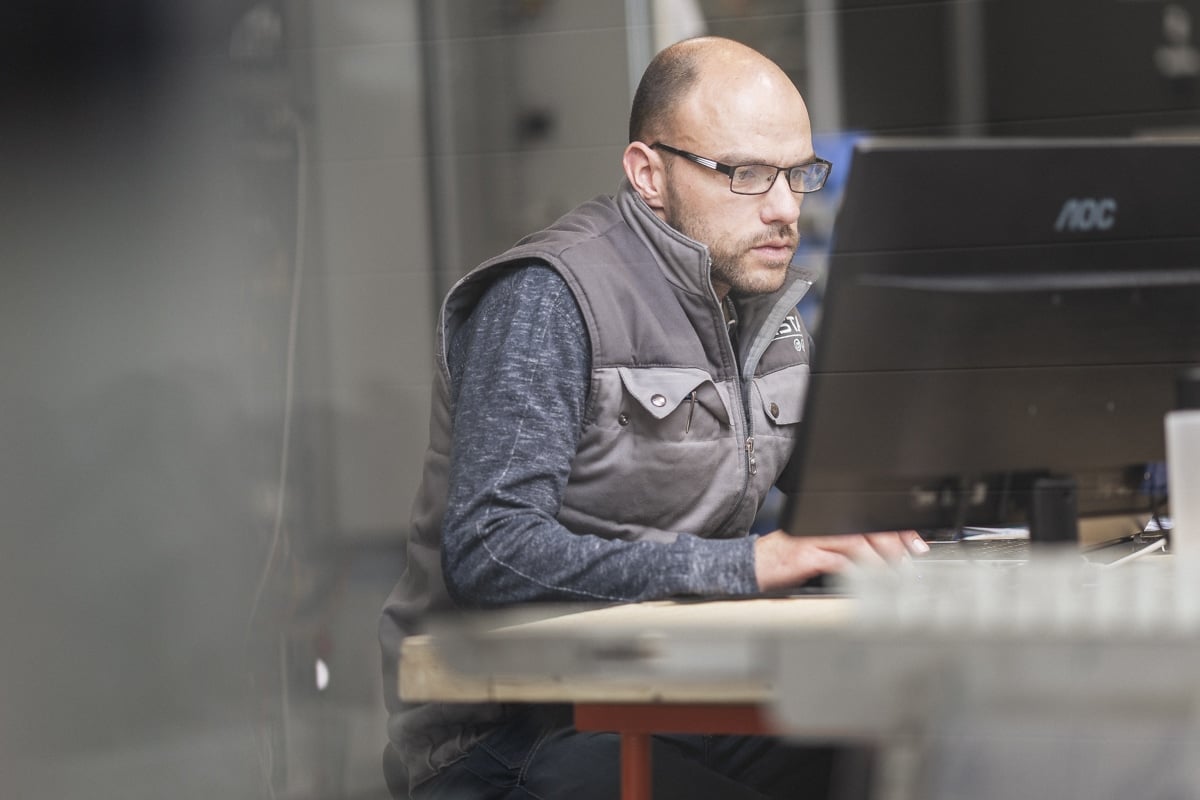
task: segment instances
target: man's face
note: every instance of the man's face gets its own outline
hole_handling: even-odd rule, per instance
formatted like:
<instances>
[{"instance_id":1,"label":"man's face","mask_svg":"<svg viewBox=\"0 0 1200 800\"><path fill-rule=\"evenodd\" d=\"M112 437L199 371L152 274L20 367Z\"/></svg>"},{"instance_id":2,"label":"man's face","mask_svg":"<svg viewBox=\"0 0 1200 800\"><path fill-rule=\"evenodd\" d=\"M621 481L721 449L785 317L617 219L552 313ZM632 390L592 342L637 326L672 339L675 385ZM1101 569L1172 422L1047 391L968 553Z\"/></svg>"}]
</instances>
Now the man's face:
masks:
<instances>
[{"instance_id":1,"label":"man's face","mask_svg":"<svg viewBox=\"0 0 1200 800\"><path fill-rule=\"evenodd\" d=\"M675 179L674 173L687 169L703 170L697 165L678 163L669 170L667 189L669 199L666 222L692 239L707 245L712 259L711 278L718 295L771 293L781 287L799 242L797 220L802 196L792 196L784 174L776 177L776 183L766 195L738 195L730 192L728 178L716 172L712 187L699 191Z\"/></svg>"},{"instance_id":2,"label":"man's face","mask_svg":"<svg viewBox=\"0 0 1200 800\"><path fill-rule=\"evenodd\" d=\"M712 259L712 282L717 295L771 293L782 286L799 241L798 218L803 195L792 192L783 173L779 174L771 188L762 195L733 194L728 176L675 155L658 150L666 165L663 219L680 232L708 246ZM792 85L735 72L708 80L681 106L672 132L661 141L677 148L730 165L759 164L788 167L810 162L814 156L807 110Z\"/></svg>"}]
</instances>

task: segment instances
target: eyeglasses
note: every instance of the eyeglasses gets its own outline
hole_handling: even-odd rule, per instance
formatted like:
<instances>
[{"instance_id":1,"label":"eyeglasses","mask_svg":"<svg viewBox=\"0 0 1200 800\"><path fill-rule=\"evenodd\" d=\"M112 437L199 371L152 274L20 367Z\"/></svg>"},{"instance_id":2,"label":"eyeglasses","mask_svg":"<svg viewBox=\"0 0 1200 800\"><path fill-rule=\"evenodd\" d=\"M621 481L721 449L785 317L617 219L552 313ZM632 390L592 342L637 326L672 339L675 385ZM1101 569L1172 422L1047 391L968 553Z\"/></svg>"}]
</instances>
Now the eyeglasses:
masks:
<instances>
[{"instance_id":1,"label":"eyeglasses","mask_svg":"<svg viewBox=\"0 0 1200 800\"><path fill-rule=\"evenodd\" d=\"M730 188L733 193L744 195L757 195L766 193L771 189L780 172L786 172L789 188L795 193L809 193L818 191L823 187L832 168L831 162L817 157L813 162L791 167L782 167L760 164L729 165L682 150L657 141L650 146L682 157L702 166L727 175L730 179Z\"/></svg>"}]
</instances>

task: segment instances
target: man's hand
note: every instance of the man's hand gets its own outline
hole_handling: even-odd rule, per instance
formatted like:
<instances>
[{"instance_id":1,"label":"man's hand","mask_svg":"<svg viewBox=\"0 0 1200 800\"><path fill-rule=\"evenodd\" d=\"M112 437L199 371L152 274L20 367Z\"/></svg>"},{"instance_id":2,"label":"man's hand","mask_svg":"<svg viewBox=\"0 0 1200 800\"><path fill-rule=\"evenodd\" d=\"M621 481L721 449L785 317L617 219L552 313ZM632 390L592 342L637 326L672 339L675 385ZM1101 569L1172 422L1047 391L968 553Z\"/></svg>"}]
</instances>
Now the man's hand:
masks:
<instances>
[{"instance_id":1,"label":"man's hand","mask_svg":"<svg viewBox=\"0 0 1200 800\"><path fill-rule=\"evenodd\" d=\"M929 547L917 532L912 530L826 536L792 536L781 529L759 537L755 544L755 573L761 591L769 591L794 587L820 574L842 572L853 566L869 566L895 563L913 555L928 552Z\"/></svg>"}]
</instances>

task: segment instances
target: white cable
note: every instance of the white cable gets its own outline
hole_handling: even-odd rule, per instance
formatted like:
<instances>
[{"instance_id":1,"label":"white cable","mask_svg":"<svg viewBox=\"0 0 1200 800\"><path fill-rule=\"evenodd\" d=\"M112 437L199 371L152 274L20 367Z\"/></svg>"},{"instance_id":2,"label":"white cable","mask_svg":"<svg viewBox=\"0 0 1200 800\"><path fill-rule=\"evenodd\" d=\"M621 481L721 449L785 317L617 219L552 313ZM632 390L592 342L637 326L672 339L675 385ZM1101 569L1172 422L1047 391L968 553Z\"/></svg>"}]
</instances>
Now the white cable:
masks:
<instances>
[{"instance_id":1,"label":"white cable","mask_svg":"<svg viewBox=\"0 0 1200 800\"><path fill-rule=\"evenodd\" d=\"M291 432L295 390L295 368L302 280L305 258L307 204L307 149L303 123L289 107L281 111L281 120L294 132L296 151L296 219L292 266L292 282L286 346L283 408L277 489L272 519L272 530L264 562L257 581L246 623L244 647L248 653L255 618L258 614L263 595L280 553L286 549L287 541L284 525L288 480ZM272 774L274 770L275 754L270 738L258 735L264 782L270 799L275 800L276 794ZM281 639L281 674L284 680L284 734L287 728L286 699L286 664L282 663L287 644ZM250 679L253 686L254 681L252 668Z\"/></svg>"},{"instance_id":2,"label":"white cable","mask_svg":"<svg viewBox=\"0 0 1200 800\"><path fill-rule=\"evenodd\" d=\"M1112 568L1132 561L1138 559L1155 552L1165 549L1166 537L1157 539L1133 552L1107 564L1101 565L1104 568Z\"/></svg>"},{"instance_id":3,"label":"white cable","mask_svg":"<svg viewBox=\"0 0 1200 800\"><path fill-rule=\"evenodd\" d=\"M296 201L296 229L294 247L292 289L290 303L285 362L285 379L279 467L279 477L272 522L272 532L265 561L256 586L248 619L247 634L256 615L273 566L282 544L287 544L283 526L288 482L290 443L294 399L296 348L305 249L306 229L307 160L305 135L302 123L291 110L283 111L283 117L295 133L297 172Z\"/></svg>"}]
</instances>

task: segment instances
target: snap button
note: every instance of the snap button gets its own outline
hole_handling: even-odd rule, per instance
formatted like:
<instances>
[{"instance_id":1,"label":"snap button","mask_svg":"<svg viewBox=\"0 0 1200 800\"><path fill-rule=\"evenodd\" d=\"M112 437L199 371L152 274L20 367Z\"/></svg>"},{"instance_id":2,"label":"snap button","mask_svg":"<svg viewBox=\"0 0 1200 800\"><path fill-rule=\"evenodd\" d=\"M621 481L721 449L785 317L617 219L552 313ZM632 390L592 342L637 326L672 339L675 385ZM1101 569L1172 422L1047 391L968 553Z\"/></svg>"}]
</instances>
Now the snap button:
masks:
<instances>
[{"instance_id":1,"label":"snap button","mask_svg":"<svg viewBox=\"0 0 1200 800\"><path fill-rule=\"evenodd\" d=\"M622 411L618 416L618 424L621 426L627 426L629 423L629 418L627 414Z\"/></svg>"},{"instance_id":2,"label":"snap button","mask_svg":"<svg viewBox=\"0 0 1200 800\"><path fill-rule=\"evenodd\" d=\"M664 395L658 394L654 394L651 398L651 403L656 407L660 408L666 405L667 400Z\"/></svg>"},{"instance_id":3,"label":"snap button","mask_svg":"<svg viewBox=\"0 0 1200 800\"><path fill-rule=\"evenodd\" d=\"M771 402L769 407L769 411L770 415L774 418L778 418L779 414L779 407L777 403Z\"/></svg>"}]
</instances>

